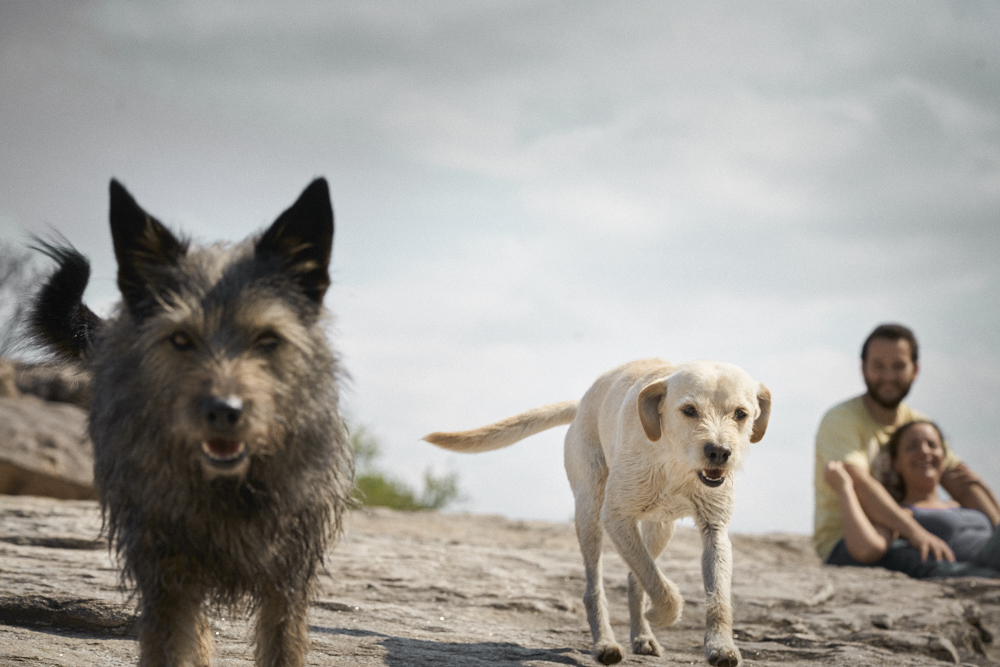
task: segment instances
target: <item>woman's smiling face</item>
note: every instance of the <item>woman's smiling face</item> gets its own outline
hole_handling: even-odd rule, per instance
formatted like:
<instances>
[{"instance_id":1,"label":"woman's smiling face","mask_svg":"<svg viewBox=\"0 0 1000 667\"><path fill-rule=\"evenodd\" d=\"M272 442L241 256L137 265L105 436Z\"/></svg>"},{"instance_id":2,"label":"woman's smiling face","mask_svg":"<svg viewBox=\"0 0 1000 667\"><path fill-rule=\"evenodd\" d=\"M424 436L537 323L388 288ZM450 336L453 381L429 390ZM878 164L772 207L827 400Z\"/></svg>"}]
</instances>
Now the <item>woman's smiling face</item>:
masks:
<instances>
[{"instance_id":1,"label":"woman's smiling face","mask_svg":"<svg viewBox=\"0 0 1000 667\"><path fill-rule=\"evenodd\" d=\"M908 490L917 488L936 487L939 482L943 471L945 454L941 437L936 428L931 423L919 423L909 427L901 437L893 464L893 468L901 477Z\"/></svg>"}]
</instances>

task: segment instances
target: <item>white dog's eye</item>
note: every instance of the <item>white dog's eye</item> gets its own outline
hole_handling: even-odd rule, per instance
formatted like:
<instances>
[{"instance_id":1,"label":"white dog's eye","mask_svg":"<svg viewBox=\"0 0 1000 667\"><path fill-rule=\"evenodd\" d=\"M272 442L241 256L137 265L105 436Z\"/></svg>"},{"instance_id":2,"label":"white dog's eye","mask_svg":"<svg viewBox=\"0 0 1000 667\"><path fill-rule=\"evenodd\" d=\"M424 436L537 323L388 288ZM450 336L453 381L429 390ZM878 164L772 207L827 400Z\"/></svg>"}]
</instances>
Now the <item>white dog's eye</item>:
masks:
<instances>
[{"instance_id":1,"label":"white dog's eye","mask_svg":"<svg viewBox=\"0 0 1000 667\"><path fill-rule=\"evenodd\" d=\"M748 414L745 410L741 409L737 409L734 413L734 417L737 421L742 422L747 418Z\"/></svg>"},{"instance_id":2,"label":"white dog's eye","mask_svg":"<svg viewBox=\"0 0 1000 667\"><path fill-rule=\"evenodd\" d=\"M681 408L681 412L686 416L690 418L696 418L698 415L697 409L693 406L689 405L686 405Z\"/></svg>"}]
</instances>

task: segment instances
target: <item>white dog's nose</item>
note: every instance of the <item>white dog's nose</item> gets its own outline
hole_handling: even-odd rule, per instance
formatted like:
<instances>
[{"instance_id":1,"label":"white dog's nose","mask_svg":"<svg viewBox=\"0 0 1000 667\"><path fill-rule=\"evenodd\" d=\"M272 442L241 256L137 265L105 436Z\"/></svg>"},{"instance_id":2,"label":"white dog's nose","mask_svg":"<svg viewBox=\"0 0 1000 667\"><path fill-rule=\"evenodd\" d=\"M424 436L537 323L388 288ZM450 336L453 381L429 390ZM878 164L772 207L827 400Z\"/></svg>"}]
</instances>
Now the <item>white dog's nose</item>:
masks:
<instances>
[{"instance_id":1,"label":"white dog's nose","mask_svg":"<svg viewBox=\"0 0 1000 667\"><path fill-rule=\"evenodd\" d=\"M704 446L704 453L706 458L712 466L721 466L726 464L732 453L732 449L727 446L714 443L709 443Z\"/></svg>"}]
</instances>

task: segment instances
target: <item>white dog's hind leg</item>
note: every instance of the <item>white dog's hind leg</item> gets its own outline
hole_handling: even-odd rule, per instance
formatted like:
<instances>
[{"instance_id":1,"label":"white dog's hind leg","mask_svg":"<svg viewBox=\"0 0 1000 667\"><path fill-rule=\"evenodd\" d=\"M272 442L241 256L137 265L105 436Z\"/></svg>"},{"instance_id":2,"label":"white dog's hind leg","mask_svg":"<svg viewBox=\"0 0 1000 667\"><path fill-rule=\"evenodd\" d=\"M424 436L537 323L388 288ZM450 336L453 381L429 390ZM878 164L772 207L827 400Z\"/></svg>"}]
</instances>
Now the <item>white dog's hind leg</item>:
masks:
<instances>
[{"instance_id":1,"label":"white dog's hind leg","mask_svg":"<svg viewBox=\"0 0 1000 667\"><path fill-rule=\"evenodd\" d=\"M630 619L631 640L634 653L642 655L653 655L658 656L662 654L662 650L644 614L646 598L645 591L631 571L628 576L628 596ZM640 526L644 543L654 561L662 552L673 535L675 525L674 521L664 522L643 521Z\"/></svg>"},{"instance_id":2,"label":"white dog's hind leg","mask_svg":"<svg viewBox=\"0 0 1000 667\"><path fill-rule=\"evenodd\" d=\"M603 532L600 520L608 471L600 444L592 423L582 420L572 422L566 435L564 456L566 471L575 499L575 517L578 539L585 567L586 583L584 602L593 640L592 650L596 659L603 664L616 664L624 658L623 648L616 642L610 622L603 581L602 564Z\"/></svg>"},{"instance_id":3,"label":"white dog's hind leg","mask_svg":"<svg viewBox=\"0 0 1000 667\"><path fill-rule=\"evenodd\" d=\"M587 498L581 494L577 497L576 514L576 525L579 543L585 566L586 584L584 601L593 639L593 652L596 659L603 664L614 664L620 662L624 656L622 648L616 641L610 623L603 582L602 563L603 532L599 519L599 502L595 508L592 498Z\"/></svg>"},{"instance_id":4,"label":"white dog's hind leg","mask_svg":"<svg viewBox=\"0 0 1000 667\"><path fill-rule=\"evenodd\" d=\"M726 526L721 526L710 523L699 522L703 540L702 568L704 585L706 593L706 619L705 654L707 662L716 667L737 667L741 661L741 655L733 640L732 632L733 614L731 599L732 549Z\"/></svg>"}]
</instances>

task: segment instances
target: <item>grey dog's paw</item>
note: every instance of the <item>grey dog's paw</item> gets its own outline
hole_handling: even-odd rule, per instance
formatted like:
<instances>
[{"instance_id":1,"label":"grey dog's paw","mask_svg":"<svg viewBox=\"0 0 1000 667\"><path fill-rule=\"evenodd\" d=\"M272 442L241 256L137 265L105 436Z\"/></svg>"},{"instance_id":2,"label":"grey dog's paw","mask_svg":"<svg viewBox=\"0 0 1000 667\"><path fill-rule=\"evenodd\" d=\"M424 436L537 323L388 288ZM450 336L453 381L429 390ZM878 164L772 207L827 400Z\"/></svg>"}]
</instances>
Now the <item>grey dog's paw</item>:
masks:
<instances>
[{"instance_id":1,"label":"grey dog's paw","mask_svg":"<svg viewBox=\"0 0 1000 667\"><path fill-rule=\"evenodd\" d=\"M651 635L641 635L632 639L633 653L640 655L647 655L658 656L662 655L662 649L657 640Z\"/></svg>"},{"instance_id":2,"label":"grey dog's paw","mask_svg":"<svg viewBox=\"0 0 1000 667\"><path fill-rule=\"evenodd\" d=\"M607 665L617 664L623 660L624 654L621 646L613 641L598 642L594 645L593 650L595 657L600 663Z\"/></svg>"}]
</instances>

